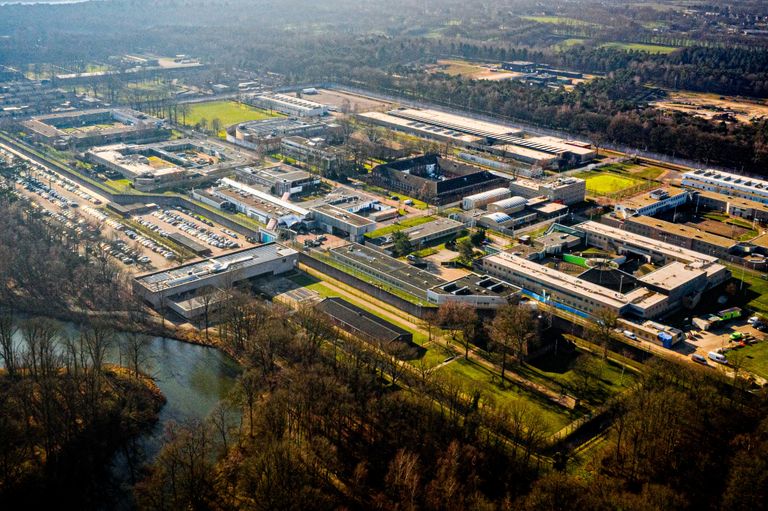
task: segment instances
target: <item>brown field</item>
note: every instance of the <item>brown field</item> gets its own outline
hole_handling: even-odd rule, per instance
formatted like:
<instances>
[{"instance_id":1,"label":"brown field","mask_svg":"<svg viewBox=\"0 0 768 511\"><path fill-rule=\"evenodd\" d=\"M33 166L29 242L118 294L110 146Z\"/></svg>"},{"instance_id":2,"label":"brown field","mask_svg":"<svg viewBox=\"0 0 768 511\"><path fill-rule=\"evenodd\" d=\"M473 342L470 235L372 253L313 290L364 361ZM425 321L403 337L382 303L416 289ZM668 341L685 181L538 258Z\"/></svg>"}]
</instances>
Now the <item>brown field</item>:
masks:
<instances>
[{"instance_id":1,"label":"brown field","mask_svg":"<svg viewBox=\"0 0 768 511\"><path fill-rule=\"evenodd\" d=\"M768 116L768 103L764 100L724 96L720 96L716 94L710 94L682 91L671 91L666 99L653 103L656 108L685 112L707 119L712 119L719 114L730 114L740 122L748 122L752 119Z\"/></svg>"},{"instance_id":2,"label":"brown field","mask_svg":"<svg viewBox=\"0 0 768 511\"><path fill-rule=\"evenodd\" d=\"M738 240L743 235L749 232L749 229L741 227L735 225L731 225L714 220L706 219L696 223L689 222L688 225L706 232L731 239Z\"/></svg>"}]
</instances>

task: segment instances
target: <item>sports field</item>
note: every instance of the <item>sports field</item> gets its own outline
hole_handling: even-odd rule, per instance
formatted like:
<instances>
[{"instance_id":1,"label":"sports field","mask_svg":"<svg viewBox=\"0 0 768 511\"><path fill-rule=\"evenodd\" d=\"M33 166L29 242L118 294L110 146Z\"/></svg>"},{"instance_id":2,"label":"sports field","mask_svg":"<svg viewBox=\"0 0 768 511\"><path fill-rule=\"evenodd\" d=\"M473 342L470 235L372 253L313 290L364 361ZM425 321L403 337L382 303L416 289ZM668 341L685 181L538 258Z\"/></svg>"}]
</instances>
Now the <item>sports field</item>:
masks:
<instances>
[{"instance_id":1,"label":"sports field","mask_svg":"<svg viewBox=\"0 0 768 511\"><path fill-rule=\"evenodd\" d=\"M233 101L217 101L189 104L189 111L185 117L185 124L189 126L196 126L201 120L205 119L209 127L214 119L219 119L222 129L218 136L225 136L223 128L230 125L248 121L265 119L280 116L278 114Z\"/></svg>"},{"instance_id":2,"label":"sports field","mask_svg":"<svg viewBox=\"0 0 768 511\"><path fill-rule=\"evenodd\" d=\"M577 174L574 176L585 180L588 194L593 195L609 195L633 188L643 183L643 181L627 175L618 175L611 172L590 171Z\"/></svg>"}]
</instances>

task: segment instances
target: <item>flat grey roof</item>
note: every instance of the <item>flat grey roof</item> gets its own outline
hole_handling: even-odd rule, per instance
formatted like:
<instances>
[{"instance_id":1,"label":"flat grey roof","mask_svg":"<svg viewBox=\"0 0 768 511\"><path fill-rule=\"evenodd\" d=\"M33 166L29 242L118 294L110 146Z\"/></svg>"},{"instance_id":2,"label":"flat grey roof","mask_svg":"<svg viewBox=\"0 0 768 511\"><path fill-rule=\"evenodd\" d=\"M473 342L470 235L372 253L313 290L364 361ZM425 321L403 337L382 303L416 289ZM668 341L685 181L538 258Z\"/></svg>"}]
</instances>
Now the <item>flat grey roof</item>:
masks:
<instances>
[{"instance_id":1,"label":"flat grey roof","mask_svg":"<svg viewBox=\"0 0 768 511\"><path fill-rule=\"evenodd\" d=\"M164 270L136 277L136 281L149 290L155 292L173 288L191 282L195 281L216 273L230 272L282 258L291 255L298 253L294 250L275 243L270 243L233 252L226 255L197 261L168 270ZM217 263L223 269L219 271L214 270Z\"/></svg>"},{"instance_id":2,"label":"flat grey roof","mask_svg":"<svg viewBox=\"0 0 768 511\"><path fill-rule=\"evenodd\" d=\"M357 227L362 227L375 224L375 222L369 219L329 204L322 204L312 208L312 210Z\"/></svg>"},{"instance_id":3,"label":"flat grey roof","mask_svg":"<svg viewBox=\"0 0 768 511\"><path fill-rule=\"evenodd\" d=\"M430 288L433 292L446 295L475 295L498 296L508 296L514 294L520 290L520 288L502 280L486 275L480 275L472 273L464 276L456 280Z\"/></svg>"}]
</instances>

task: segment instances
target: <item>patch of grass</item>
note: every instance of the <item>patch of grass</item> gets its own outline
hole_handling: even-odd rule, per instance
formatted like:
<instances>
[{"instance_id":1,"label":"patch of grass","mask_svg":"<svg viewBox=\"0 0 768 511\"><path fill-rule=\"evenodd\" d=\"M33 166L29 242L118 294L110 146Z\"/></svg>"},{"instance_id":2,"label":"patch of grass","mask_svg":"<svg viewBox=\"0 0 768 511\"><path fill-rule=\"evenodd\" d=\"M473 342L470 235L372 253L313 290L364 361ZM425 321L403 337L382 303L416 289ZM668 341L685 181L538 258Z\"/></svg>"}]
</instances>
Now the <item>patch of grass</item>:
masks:
<instances>
[{"instance_id":1,"label":"patch of grass","mask_svg":"<svg viewBox=\"0 0 768 511\"><path fill-rule=\"evenodd\" d=\"M587 191L592 194L599 195L605 195L619 192L633 187L639 184L638 181L629 177L620 176L607 173L599 173L591 175L579 176L586 180Z\"/></svg>"},{"instance_id":2,"label":"patch of grass","mask_svg":"<svg viewBox=\"0 0 768 511\"><path fill-rule=\"evenodd\" d=\"M440 251L440 247L429 247L425 248L411 253L416 257L424 258L436 254Z\"/></svg>"},{"instance_id":3,"label":"patch of grass","mask_svg":"<svg viewBox=\"0 0 768 511\"><path fill-rule=\"evenodd\" d=\"M129 179L119 179L115 180L108 180L104 182L105 185L111 188L120 193L124 193L133 191L132 184Z\"/></svg>"},{"instance_id":4,"label":"patch of grass","mask_svg":"<svg viewBox=\"0 0 768 511\"><path fill-rule=\"evenodd\" d=\"M742 348L739 351L739 356L743 358L743 367L753 373L764 378L768 378L768 342L763 341L753 345Z\"/></svg>"},{"instance_id":5,"label":"patch of grass","mask_svg":"<svg viewBox=\"0 0 768 511\"><path fill-rule=\"evenodd\" d=\"M503 387L498 384L499 377L486 368L470 360L459 357L457 359L439 369L438 372L442 374L454 374L461 382L466 393L471 394L476 390L481 392L486 399L490 399L498 406L507 406L523 402L539 413L547 431L553 433L559 430L576 418L575 413L569 413L557 405L512 384Z\"/></svg>"},{"instance_id":6,"label":"patch of grass","mask_svg":"<svg viewBox=\"0 0 768 511\"><path fill-rule=\"evenodd\" d=\"M423 216L421 217L413 217L390 225L365 234L365 237L373 239L391 234L398 231L430 222L434 220L434 216Z\"/></svg>"},{"instance_id":7,"label":"patch of grass","mask_svg":"<svg viewBox=\"0 0 768 511\"><path fill-rule=\"evenodd\" d=\"M579 38L567 38L553 45L556 48L562 50L570 48L576 46L585 44L587 41L587 39Z\"/></svg>"},{"instance_id":8,"label":"patch of grass","mask_svg":"<svg viewBox=\"0 0 768 511\"><path fill-rule=\"evenodd\" d=\"M190 109L184 119L186 125L190 126L194 126L199 123L202 119L206 119L209 128L212 120L217 118L221 123L222 129L219 133L219 136L225 136L224 127L241 122L266 119L280 116L280 114L257 108L241 103L234 101L225 101L217 101L197 103L190 104Z\"/></svg>"},{"instance_id":9,"label":"patch of grass","mask_svg":"<svg viewBox=\"0 0 768 511\"><path fill-rule=\"evenodd\" d=\"M655 54L668 54L680 49L676 47L651 44L615 42L609 42L602 45L600 47L617 49L627 51L637 51Z\"/></svg>"},{"instance_id":10,"label":"patch of grass","mask_svg":"<svg viewBox=\"0 0 768 511\"><path fill-rule=\"evenodd\" d=\"M643 179L653 180L658 178L664 171L663 169L656 167L644 167L637 170L632 169L631 176Z\"/></svg>"},{"instance_id":11,"label":"patch of grass","mask_svg":"<svg viewBox=\"0 0 768 511\"><path fill-rule=\"evenodd\" d=\"M735 265L724 263L732 273L734 280L739 281L743 281L743 286L736 284L741 288L737 292L737 298L740 298L739 306L743 306L760 313L768 314L768 280L764 279L765 274L761 272L747 269Z\"/></svg>"},{"instance_id":12,"label":"patch of grass","mask_svg":"<svg viewBox=\"0 0 768 511\"><path fill-rule=\"evenodd\" d=\"M533 21L538 23L551 24L562 24L571 25L584 26L595 25L592 23L574 18L557 16L522 16L521 18L529 21Z\"/></svg>"}]
</instances>

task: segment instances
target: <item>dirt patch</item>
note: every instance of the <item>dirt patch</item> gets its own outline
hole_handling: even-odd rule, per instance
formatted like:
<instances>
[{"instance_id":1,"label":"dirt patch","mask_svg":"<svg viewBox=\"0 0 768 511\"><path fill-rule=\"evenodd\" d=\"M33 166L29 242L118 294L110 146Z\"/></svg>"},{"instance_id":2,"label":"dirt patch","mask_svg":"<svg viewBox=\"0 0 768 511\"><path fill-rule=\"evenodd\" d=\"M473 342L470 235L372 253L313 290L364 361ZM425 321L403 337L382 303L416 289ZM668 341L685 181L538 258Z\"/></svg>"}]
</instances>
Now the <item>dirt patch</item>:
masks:
<instances>
[{"instance_id":1,"label":"dirt patch","mask_svg":"<svg viewBox=\"0 0 768 511\"><path fill-rule=\"evenodd\" d=\"M740 238L743 235L749 232L749 230L735 225L727 224L713 220L707 219L696 223L692 222L688 222L687 225L700 230L713 234L736 240Z\"/></svg>"},{"instance_id":2,"label":"dirt patch","mask_svg":"<svg viewBox=\"0 0 768 511\"><path fill-rule=\"evenodd\" d=\"M762 100L750 99L689 92L669 92L668 97L652 104L660 109L684 112L708 119L717 119L734 120L745 123L755 118L768 117L768 103Z\"/></svg>"}]
</instances>

